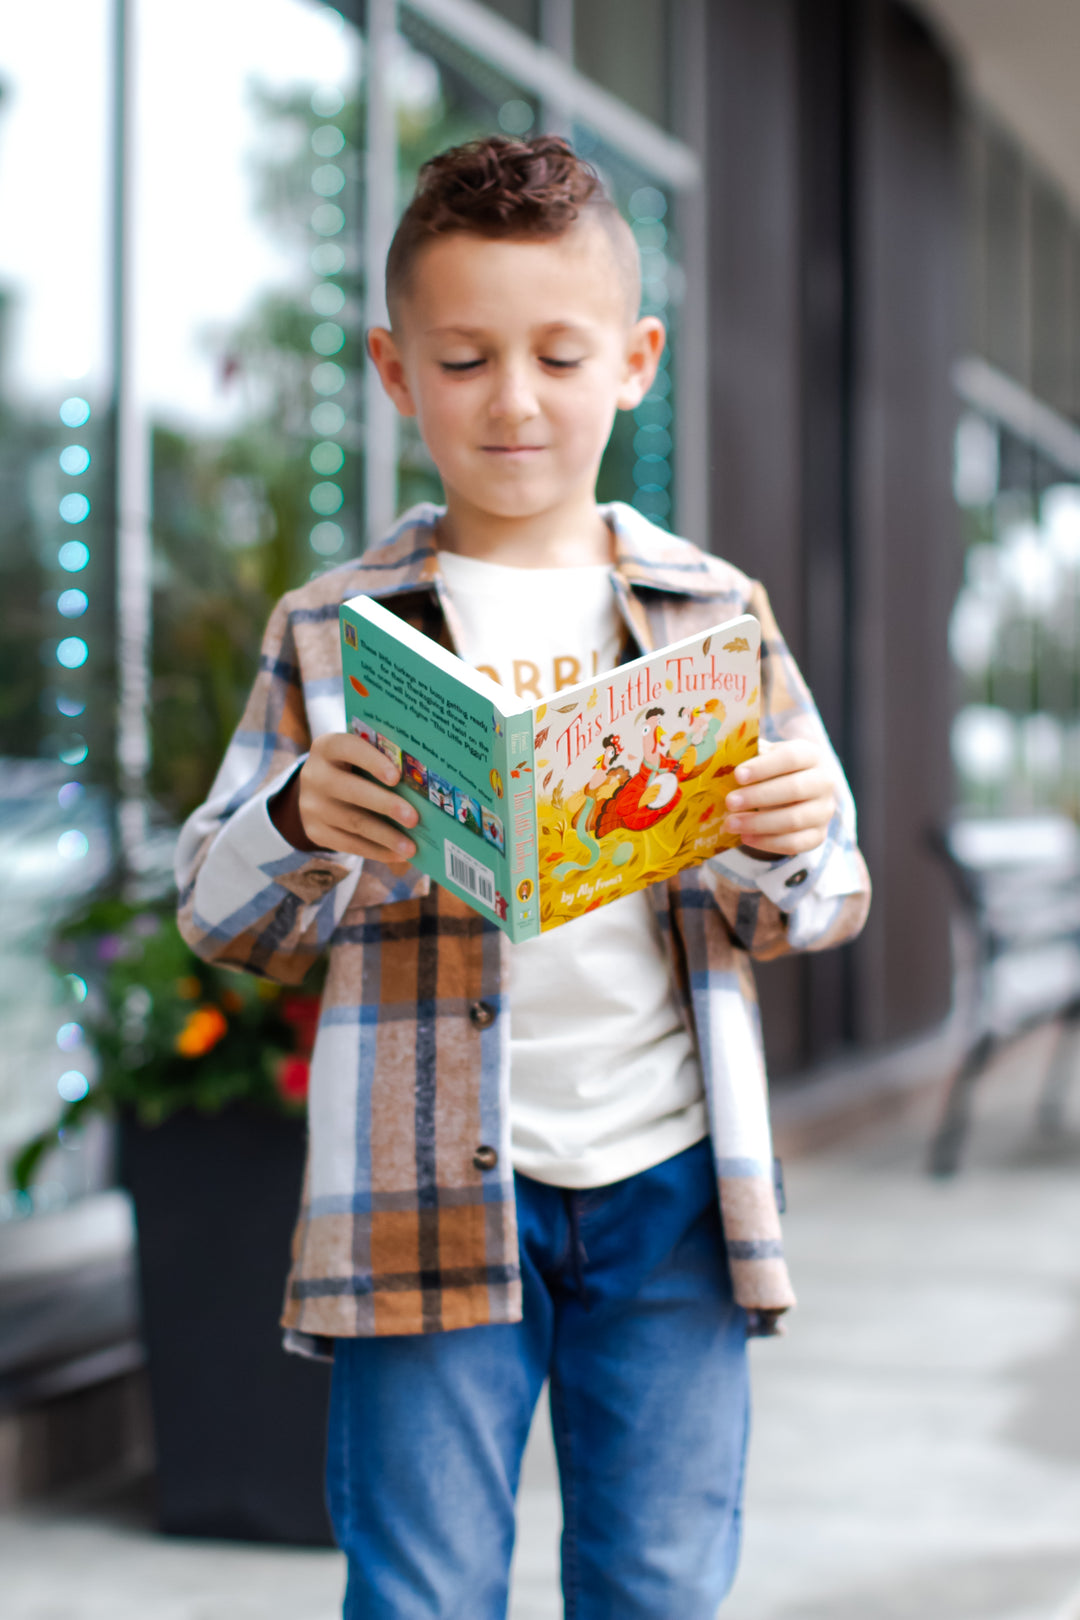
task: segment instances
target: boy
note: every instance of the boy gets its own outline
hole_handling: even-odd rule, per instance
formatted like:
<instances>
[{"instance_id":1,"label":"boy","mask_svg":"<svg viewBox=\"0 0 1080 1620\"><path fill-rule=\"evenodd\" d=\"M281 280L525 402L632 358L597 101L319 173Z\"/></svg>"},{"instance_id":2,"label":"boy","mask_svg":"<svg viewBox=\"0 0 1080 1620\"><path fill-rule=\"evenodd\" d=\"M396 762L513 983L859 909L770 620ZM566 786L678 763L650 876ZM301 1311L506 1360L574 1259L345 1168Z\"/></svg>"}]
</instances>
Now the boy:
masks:
<instances>
[{"instance_id":1,"label":"boy","mask_svg":"<svg viewBox=\"0 0 1080 1620\"><path fill-rule=\"evenodd\" d=\"M349 1571L344 1614L399 1620L495 1620L505 1614L519 1465L535 1403L548 1377L563 1497L562 1575L566 1614L580 1620L711 1620L735 1572L747 1413L745 1335L769 1331L793 1301L780 1246L750 958L839 944L861 928L870 893L847 786L759 585L620 505L597 507L594 482L616 409L633 409L649 390L665 343L660 322L639 316L634 238L590 171L560 139L490 139L445 153L426 167L387 258L388 328L369 333L369 352L398 411L414 416L444 484L446 505L409 512L383 544L287 596L272 615L254 693L208 802L184 828L178 863L184 935L201 954L292 983L329 946L329 970L311 1078L309 1170L283 1318L292 1347L334 1354L328 1474L330 1508ZM365 591L496 678L541 696L647 649L750 610L763 624L763 753L739 768L727 815L743 846L515 948L477 913L411 868L413 810L392 791L399 772L364 738L345 734L337 633L339 601Z\"/></svg>"}]
</instances>

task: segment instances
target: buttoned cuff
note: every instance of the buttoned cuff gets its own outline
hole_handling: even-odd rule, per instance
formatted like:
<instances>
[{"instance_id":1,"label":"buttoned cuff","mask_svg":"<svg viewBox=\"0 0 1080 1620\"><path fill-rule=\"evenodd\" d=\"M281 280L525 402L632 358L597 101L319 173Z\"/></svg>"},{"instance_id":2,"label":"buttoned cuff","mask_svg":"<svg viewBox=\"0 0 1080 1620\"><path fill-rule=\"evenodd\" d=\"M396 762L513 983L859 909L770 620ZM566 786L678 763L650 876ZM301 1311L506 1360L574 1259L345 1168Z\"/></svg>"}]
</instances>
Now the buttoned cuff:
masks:
<instances>
[{"instance_id":1,"label":"buttoned cuff","mask_svg":"<svg viewBox=\"0 0 1080 1620\"><path fill-rule=\"evenodd\" d=\"M828 838L824 843L813 850L796 856L782 857L760 870L756 884L763 894L781 911L790 912L804 899L813 894L820 895L818 881L825 871L835 846Z\"/></svg>"},{"instance_id":2,"label":"buttoned cuff","mask_svg":"<svg viewBox=\"0 0 1080 1620\"><path fill-rule=\"evenodd\" d=\"M717 854L711 861L744 888L757 888L781 911L789 913L810 897L830 899L852 892L858 887L857 876L845 845L830 837L820 846L803 854L762 860L737 847Z\"/></svg>"},{"instance_id":3,"label":"buttoned cuff","mask_svg":"<svg viewBox=\"0 0 1080 1620\"><path fill-rule=\"evenodd\" d=\"M733 879L741 889L750 890L760 888L762 879L788 860L785 856L770 856L750 851L739 845L719 852L707 861L709 866L720 870L729 879Z\"/></svg>"}]
</instances>

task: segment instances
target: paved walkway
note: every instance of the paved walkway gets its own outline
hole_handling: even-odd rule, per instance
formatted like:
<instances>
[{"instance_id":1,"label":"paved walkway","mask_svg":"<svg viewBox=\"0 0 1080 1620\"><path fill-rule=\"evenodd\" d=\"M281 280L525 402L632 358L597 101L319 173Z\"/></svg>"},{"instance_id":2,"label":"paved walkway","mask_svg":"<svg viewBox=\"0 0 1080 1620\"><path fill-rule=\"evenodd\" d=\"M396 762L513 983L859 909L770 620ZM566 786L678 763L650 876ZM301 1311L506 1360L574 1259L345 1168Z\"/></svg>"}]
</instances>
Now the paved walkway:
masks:
<instances>
[{"instance_id":1,"label":"paved walkway","mask_svg":"<svg viewBox=\"0 0 1080 1620\"><path fill-rule=\"evenodd\" d=\"M790 1165L787 1239L802 1302L786 1339L753 1346L756 1418L748 1487L746 1548L740 1579L722 1614L734 1620L1080 1620L1080 1081L1074 1101L1072 1134L1043 1148L1031 1139L1031 1091L1046 1056L1046 1034L1018 1047L987 1084L969 1160L957 1181L933 1184L920 1171L926 1112L879 1126L859 1141ZM337 1555L163 1541L151 1534L140 1499L0 1519L3 1620L335 1620L343 1574ZM511 1620L557 1620L558 1501L551 1444L538 1424L525 1469Z\"/></svg>"},{"instance_id":2,"label":"paved walkway","mask_svg":"<svg viewBox=\"0 0 1080 1620\"><path fill-rule=\"evenodd\" d=\"M756 1427L749 1474L745 1555L739 1583L723 1613L732 1620L1062 1620L1080 1620L1080 1134L1080 1082L1072 1113L1073 1134L1044 1148L1033 1140L1034 1084L1044 1071L1049 1032L1030 1038L999 1065L981 1098L968 1161L956 1181L930 1182L921 1172L929 1120L926 1109L847 1148L792 1166L787 1241L802 1303L787 1340L755 1346Z\"/></svg>"}]
</instances>

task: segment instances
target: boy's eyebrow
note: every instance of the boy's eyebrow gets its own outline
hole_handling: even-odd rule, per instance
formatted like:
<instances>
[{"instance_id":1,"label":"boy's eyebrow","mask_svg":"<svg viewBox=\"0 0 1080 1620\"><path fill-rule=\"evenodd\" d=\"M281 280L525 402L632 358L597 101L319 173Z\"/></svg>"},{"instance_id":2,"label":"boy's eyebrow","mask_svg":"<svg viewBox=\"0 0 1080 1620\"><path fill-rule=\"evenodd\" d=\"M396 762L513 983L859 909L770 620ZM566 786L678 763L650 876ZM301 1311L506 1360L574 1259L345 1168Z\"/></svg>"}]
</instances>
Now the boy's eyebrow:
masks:
<instances>
[{"instance_id":1,"label":"boy's eyebrow","mask_svg":"<svg viewBox=\"0 0 1080 1620\"><path fill-rule=\"evenodd\" d=\"M490 328L455 325L427 328L425 335L430 337L451 336L461 336L471 338L483 337L489 335ZM548 322L535 330L544 335L554 335L560 333L566 333L583 336L587 335L589 328L583 323L564 321Z\"/></svg>"}]
</instances>

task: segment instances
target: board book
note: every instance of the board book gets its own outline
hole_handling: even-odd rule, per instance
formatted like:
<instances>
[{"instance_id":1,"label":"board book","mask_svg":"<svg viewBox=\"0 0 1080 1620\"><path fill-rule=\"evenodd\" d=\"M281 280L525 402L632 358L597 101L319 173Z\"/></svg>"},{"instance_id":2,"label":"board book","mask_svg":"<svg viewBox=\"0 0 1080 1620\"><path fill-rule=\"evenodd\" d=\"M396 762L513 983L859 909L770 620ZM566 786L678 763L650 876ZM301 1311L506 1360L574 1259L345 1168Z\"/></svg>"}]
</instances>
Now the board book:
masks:
<instances>
[{"instance_id":1,"label":"board book","mask_svg":"<svg viewBox=\"0 0 1080 1620\"><path fill-rule=\"evenodd\" d=\"M760 680L760 626L753 616L742 616L628 662L603 675L563 689L541 703L520 699L368 597L358 596L340 608L347 724L401 768L398 790L419 812L412 864L495 922L515 943L572 920L588 910L663 880L739 841L723 829L724 803L736 765L757 753Z\"/></svg>"}]
</instances>

